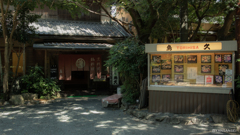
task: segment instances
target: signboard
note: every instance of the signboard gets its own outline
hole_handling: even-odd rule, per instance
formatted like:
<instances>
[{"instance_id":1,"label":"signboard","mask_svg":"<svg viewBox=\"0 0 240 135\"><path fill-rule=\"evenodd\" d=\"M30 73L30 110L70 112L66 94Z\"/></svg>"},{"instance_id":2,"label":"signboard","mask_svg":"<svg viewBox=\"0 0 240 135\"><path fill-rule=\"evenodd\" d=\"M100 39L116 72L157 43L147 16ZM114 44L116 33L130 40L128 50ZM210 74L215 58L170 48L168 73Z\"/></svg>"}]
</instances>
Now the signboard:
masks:
<instances>
[{"instance_id":1,"label":"signboard","mask_svg":"<svg viewBox=\"0 0 240 135\"><path fill-rule=\"evenodd\" d=\"M117 68L112 67L112 80L111 78L112 82L112 85L119 85L119 76L117 70Z\"/></svg>"},{"instance_id":2,"label":"signboard","mask_svg":"<svg viewBox=\"0 0 240 135\"><path fill-rule=\"evenodd\" d=\"M157 45L157 51L193 51L204 50L208 51L215 50L221 50L222 48L222 43L220 42L209 43L205 42L207 43L194 43L178 44L171 44Z\"/></svg>"}]
</instances>

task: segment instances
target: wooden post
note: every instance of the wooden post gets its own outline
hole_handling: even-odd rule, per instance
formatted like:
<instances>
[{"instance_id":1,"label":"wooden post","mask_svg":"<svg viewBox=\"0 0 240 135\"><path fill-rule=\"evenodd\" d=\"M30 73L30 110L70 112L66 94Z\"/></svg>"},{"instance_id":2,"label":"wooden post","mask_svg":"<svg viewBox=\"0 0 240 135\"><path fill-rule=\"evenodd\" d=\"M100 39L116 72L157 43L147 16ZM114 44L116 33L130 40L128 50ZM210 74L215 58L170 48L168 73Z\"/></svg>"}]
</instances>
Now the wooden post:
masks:
<instances>
[{"instance_id":1,"label":"wooden post","mask_svg":"<svg viewBox=\"0 0 240 135\"><path fill-rule=\"evenodd\" d=\"M44 65L44 73L46 79L47 76L47 50L45 50L45 54Z\"/></svg>"},{"instance_id":2,"label":"wooden post","mask_svg":"<svg viewBox=\"0 0 240 135\"><path fill-rule=\"evenodd\" d=\"M26 66L25 63L26 65L25 60L25 45L24 43L23 52L23 75L25 75Z\"/></svg>"},{"instance_id":3,"label":"wooden post","mask_svg":"<svg viewBox=\"0 0 240 135\"><path fill-rule=\"evenodd\" d=\"M0 69L1 79L1 83L3 80L2 67L1 54L1 50L0 52Z\"/></svg>"},{"instance_id":4,"label":"wooden post","mask_svg":"<svg viewBox=\"0 0 240 135\"><path fill-rule=\"evenodd\" d=\"M47 53L47 77L50 78L50 60L48 52Z\"/></svg>"}]
</instances>

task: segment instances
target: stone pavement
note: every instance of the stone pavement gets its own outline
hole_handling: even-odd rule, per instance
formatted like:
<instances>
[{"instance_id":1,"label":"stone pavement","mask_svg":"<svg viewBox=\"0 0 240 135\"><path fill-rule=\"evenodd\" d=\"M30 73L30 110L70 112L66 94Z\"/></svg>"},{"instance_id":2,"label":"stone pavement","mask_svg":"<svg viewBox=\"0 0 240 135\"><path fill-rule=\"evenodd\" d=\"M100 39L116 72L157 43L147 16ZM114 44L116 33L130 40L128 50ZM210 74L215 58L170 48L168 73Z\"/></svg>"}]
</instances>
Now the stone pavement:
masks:
<instances>
[{"instance_id":1,"label":"stone pavement","mask_svg":"<svg viewBox=\"0 0 240 135\"><path fill-rule=\"evenodd\" d=\"M181 124L170 124L166 122L151 121L144 119L140 119L128 114L124 112L118 108L114 107L103 108L101 105L101 100L102 96L92 98L85 98L59 99L51 103L47 104L43 104L15 106L9 105L4 106L0 106L0 135L18 135L22 134L27 135L70 135L129 135L160 135L173 135L175 134L180 135L184 135L188 134L192 135L199 134L229 134L234 135L239 133L212 132L213 129L218 129L220 130L233 127L235 123L219 124L193 124L189 125Z\"/></svg>"}]
</instances>

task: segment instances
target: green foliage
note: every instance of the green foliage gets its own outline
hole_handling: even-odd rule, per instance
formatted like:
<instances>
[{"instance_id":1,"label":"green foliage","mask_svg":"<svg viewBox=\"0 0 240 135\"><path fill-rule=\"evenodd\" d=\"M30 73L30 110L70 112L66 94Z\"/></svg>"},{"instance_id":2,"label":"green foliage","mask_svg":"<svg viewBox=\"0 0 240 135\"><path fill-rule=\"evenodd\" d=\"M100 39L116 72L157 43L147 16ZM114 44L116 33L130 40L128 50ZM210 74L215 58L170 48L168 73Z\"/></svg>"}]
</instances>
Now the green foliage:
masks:
<instances>
[{"instance_id":1,"label":"green foliage","mask_svg":"<svg viewBox=\"0 0 240 135\"><path fill-rule=\"evenodd\" d=\"M23 88L21 92L24 93L31 92L29 91L36 93L40 96L45 96L50 95L51 97L55 95L57 91L58 92L61 91L59 86L57 85L57 81L55 81L49 78L44 78L43 76L44 74L41 67L37 66L33 67L30 67L30 71L28 75L23 76L23 78L21 80L25 87Z\"/></svg>"},{"instance_id":2,"label":"green foliage","mask_svg":"<svg viewBox=\"0 0 240 135\"><path fill-rule=\"evenodd\" d=\"M236 80L235 78L236 83L236 87L239 88L240 88L240 76L238 76Z\"/></svg>"},{"instance_id":3,"label":"green foliage","mask_svg":"<svg viewBox=\"0 0 240 135\"><path fill-rule=\"evenodd\" d=\"M41 16L40 15L30 14L30 10L26 4L20 11L19 9L18 16L18 25L17 25L15 30L13 34L13 39L21 43L32 43L33 37L35 37L36 36L35 31L37 29L30 25L30 24L37 21ZM6 22L6 25L8 29L6 32L9 38L13 27L13 17L11 9L7 14L7 18L5 19L9 20ZM0 36L3 32L2 28L0 25Z\"/></svg>"},{"instance_id":4,"label":"green foliage","mask_svg":"<svg viewBox=\"0 0 240 135\"><path fill-rule=\"evenodd\" d=\"M132 102L136 100L139 96L139 89L141 84L139 82L140 78L140 74L144 74L144 72L148 72L144 70L144 67L146 67L147 61L146 61L147 56L145 53L145 46L139 45L139 41L133 38L130 38L123 41L119 42L111 48L110 53L109 59L106 62L105 66L111 66L117 68L117 71L121 74L124 79L123 86L123 92L125 100Z\"/></svg>"}]
</instances>

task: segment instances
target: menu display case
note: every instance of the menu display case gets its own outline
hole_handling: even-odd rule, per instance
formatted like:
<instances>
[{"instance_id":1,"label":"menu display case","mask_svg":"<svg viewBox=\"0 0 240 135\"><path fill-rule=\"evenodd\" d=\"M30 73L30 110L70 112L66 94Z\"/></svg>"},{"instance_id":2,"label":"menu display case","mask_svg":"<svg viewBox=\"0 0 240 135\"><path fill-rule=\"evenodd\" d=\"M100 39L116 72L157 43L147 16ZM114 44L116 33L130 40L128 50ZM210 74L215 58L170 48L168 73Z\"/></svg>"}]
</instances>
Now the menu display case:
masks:
<instances>
[{"instance_id":1,"label":"menu display case","mask_svg":"<svg viewBox=\"0 0 240 135\"><path fill-rule=\"evenodd\" d=\"M198 42L190 43L192 42L182 43L175 43L153 44L146 44L146 49L145 50L148 55L148 89L151 90L174 91L185 92L217 93L228 94L230 89L234 89L235 60L235 51L237 51L237 45L236 41L224 41L220 42Z\"/></svg>"}]
</instances>

